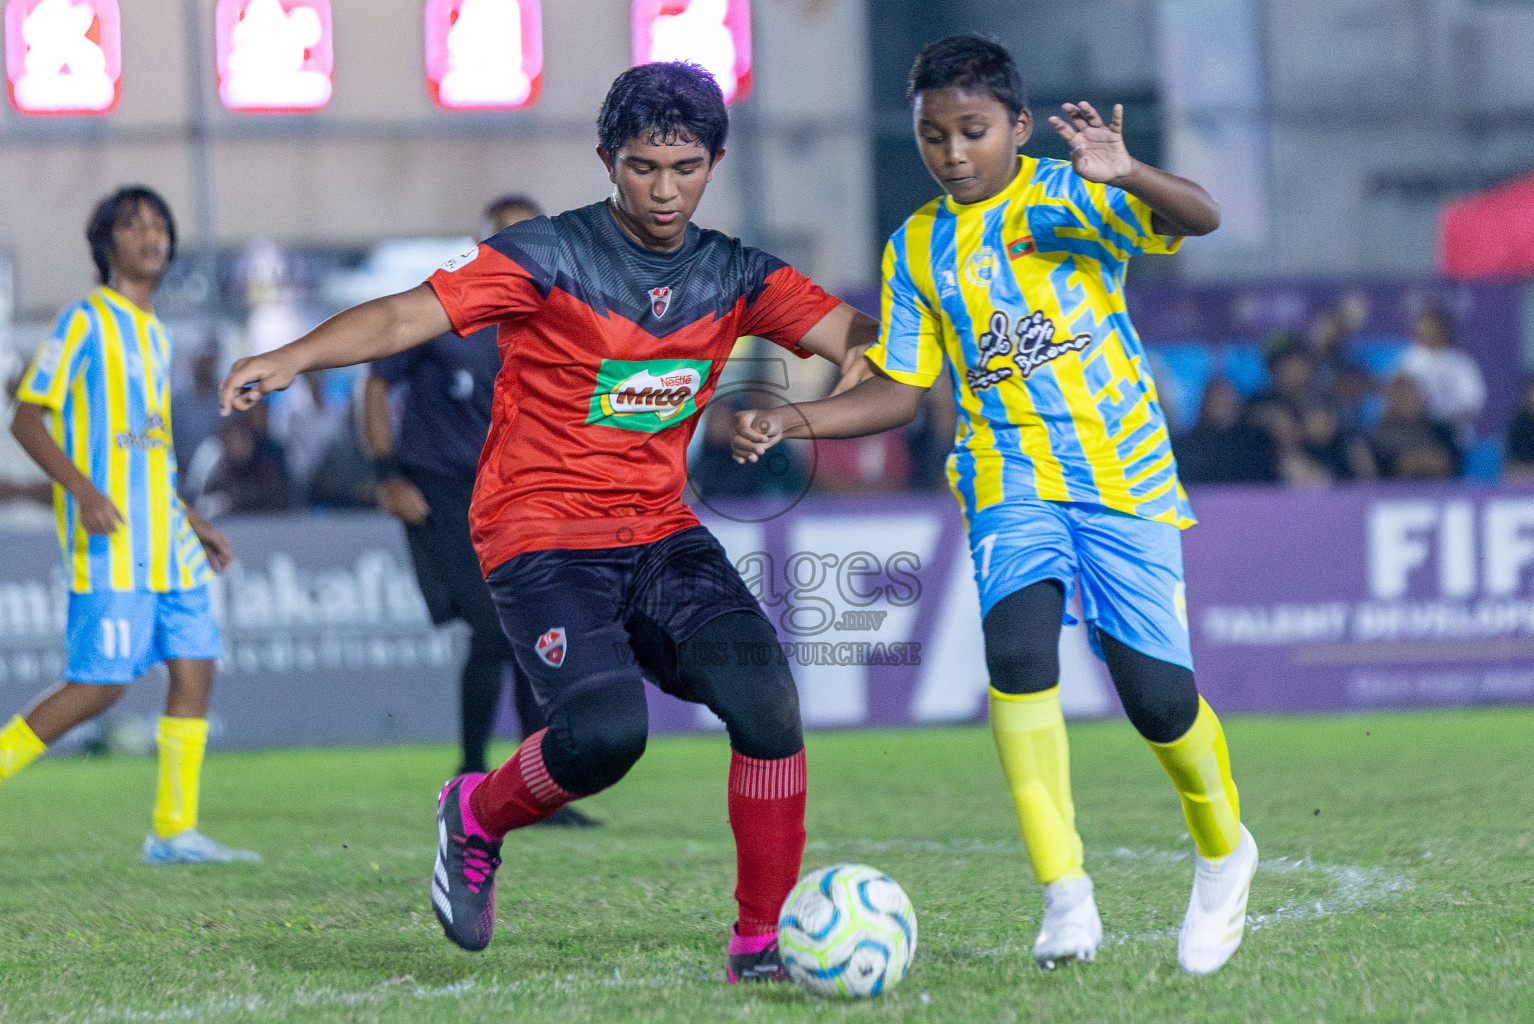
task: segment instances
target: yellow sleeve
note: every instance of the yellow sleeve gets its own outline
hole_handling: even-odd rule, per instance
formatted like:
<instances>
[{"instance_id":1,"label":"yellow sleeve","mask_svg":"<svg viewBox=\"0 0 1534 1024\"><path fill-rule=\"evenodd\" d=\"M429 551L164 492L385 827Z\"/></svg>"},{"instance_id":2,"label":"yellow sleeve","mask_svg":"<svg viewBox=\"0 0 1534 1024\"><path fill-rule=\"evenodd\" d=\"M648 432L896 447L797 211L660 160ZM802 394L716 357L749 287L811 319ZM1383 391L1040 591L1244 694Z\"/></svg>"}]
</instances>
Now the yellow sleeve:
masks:
<instances>
[{"instance_id":1,"label":"yellow sleeve","mask_svg":"<svg viewBox=\"0 0 1534 1024\"><path fill-rule=\"evenodd\" d=\"M943 355L939 314L913 279L904 247L898 248L894 237L885 247L882 272L880 340L866 354L878 368L895 380L918 387L930 387L942 372Z\"/></svg>"},{"instance_id":2,"label":"yellow sleeve","mask_svg":"<svg viewBox=\"0 0 1534 1024\"><path fill-rule=\"evenodd\" d=\"M1183 240L1182 236L1158 234L1153 227L1153 212L1143 200L1119 188L1098 183L1085 182L1093 207L1089 214L1105 243L1121 261L1137 254L1169 254L1177 251Z\"/></svg>"},{"instance_id":3,"label":"yellow sleeve","mask_svg":"<svg viewBox=\"0 0 1534 1024\"><path fill-rule=\"evenodd\" d=\"M62 409L69 386L84 365L87 342L93 331L93 320L83 309L77 308L61 318L52 336L37 351L27 372L22 379L17 392L17 400L42 406L55 411Z\"/></svg>"}]
</instances>

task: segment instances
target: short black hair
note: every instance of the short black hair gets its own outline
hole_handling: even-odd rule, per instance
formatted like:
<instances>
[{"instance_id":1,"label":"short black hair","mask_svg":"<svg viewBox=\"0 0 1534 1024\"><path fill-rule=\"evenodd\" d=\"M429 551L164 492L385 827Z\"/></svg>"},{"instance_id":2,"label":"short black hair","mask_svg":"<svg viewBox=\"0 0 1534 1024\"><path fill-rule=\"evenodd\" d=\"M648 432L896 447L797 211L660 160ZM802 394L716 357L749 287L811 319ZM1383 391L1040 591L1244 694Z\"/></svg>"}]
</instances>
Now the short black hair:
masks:
<instances>
[{"instance_id":1,"label":"short black hair","mask_svg":"<svg viewBox=\"0 0 1534 1024\"><path fill-rule=\"evenodd\" d=\"M154 190L142 185L133 185L121 188L98 203L89 220L86 230L86 235L101 285L107 284L110 277L110 253L114 227L126 216L142 204L147 204L157 211L166 224L169 237L168 263L176 258L177 238L175 222L167 202Z\"/></svg>"},{"instance_id":2,"label":"short black hair","mask_svg":"<svg viewBox=\"0 0 1534 1024\"><path fill-rule=\"evenodd\" d=\"M1028 105L1021 75L1012 56L1000 42L976 33L947 36L924 47L912 65L907 84L907 100L913 102L918 92L949 87L985 91L1006 107L1014 122Z\"/></svg>"},{"instance_id":3,"label":"short black hair","mask_svg":"<svg viewBox=\"0 0 1534 1024\"><path fill-rule=\"evenodd\" d=\"M483 215L486 219L491 219L504 210L511 208L520 208L528 210L535 216L541 216L543 212L539 204L528 195L520 193L513 193L500 196L485 207Z\"/></svg>"},{"instance_id":4,"label":"short black hair","mask_svg":"<svg viewBox=\"0 0 1534 1024\"><path fill-rule=\"evenodd\" d=\"M649 63L630 68L615 79L607 95L598 118L599 142L607 153L614 154L631 139L664 144L694 138L715 159L723 149L728 131L728 115L720 88L713 76L697 63L678 61Z\"/></svg>"}]
</instances>

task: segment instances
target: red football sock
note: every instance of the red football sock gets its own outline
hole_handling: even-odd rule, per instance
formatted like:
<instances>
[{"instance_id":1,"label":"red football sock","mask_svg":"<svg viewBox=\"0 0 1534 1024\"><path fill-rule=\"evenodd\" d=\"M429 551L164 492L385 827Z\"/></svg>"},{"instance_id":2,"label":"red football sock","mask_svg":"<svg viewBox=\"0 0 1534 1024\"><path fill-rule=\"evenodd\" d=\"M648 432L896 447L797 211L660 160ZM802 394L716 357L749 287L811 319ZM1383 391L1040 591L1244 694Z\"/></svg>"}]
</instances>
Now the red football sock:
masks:
<instances>
[{"instance_id":1,"label":"red football sock","mask_svg":"<svg viewBox=\"0 0 1534 1024\"><path fill-rule=\"evenodd\" d=\"M470 808L481 827L493 837L499 838L510 831L539 821L576 797L558 785L550 776L543 761L542 743L546 730L540 730L527 738L501 767L489 773L469 796Z\"/></svg>"},{"instance_id":2,"label":"red football sock","mask_svg":"<svg viewBox=\"0 0 1534 1024\"><path fill-rule=\"evenodd\" d=\"M804 823L807 787L805 753L802 749L790 757L771 760L752 759L732 750L728 790L729 819L736 839L738 879L735 894L740 909L736 932L743 937L775 933L779 912L799 875L806 838Z\"/></svg>"}]
</instances>

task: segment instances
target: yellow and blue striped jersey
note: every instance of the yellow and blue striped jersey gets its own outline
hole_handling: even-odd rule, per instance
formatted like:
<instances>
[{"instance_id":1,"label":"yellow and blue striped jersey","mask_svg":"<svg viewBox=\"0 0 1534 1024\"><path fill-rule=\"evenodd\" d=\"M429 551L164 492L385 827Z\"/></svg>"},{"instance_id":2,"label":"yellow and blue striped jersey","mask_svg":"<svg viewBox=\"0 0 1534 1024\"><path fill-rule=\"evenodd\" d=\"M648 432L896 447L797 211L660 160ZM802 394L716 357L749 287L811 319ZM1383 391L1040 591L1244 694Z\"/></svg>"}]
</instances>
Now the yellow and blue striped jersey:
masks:
<instances>
[{"instance_id":1,"label":"yellow and blue striped jersey","mask_svg":"<svg viewBox=\"0 0 1534 1024\"><path fill-rule=\"evenodd\" d=\"M1021 169L1006 189L990 200L964 205L942 196L913 214L891 237L884 254L880 339L868 356L894 380L927 388L941 375L945 353L953 368L958 421L955 448L948 461L948 479L967 516L1010 498L1093 503L1138 517L1188 526L1195 521L1177 476L1169 434L1143 348L1127 314L1123 288L1127 262L1133 254L1175 252L1182 239L1155 234L1148 205L1120 189L1086 181L1066 161L1021 157Z\"/></svg>"},{"instance_id":2,"label":"yellow and blue striped jersey","mask_svg":"<svg viewBox=\"0 0 1534 1024\"><path fill-rule=\"evenodd\" d=\"M51 435L70 459L122 513L126 523L109 536L87 535L72 496L55 484L55 511L66 579L72 592L184 590L209 582L213 573L177 492L177 465L172 447L170 400L171 342L162 323L110 288L102 287L61 314L52 337L39 350L19 388L17 399L47 408Z\"/></svg>"}]
</instances>

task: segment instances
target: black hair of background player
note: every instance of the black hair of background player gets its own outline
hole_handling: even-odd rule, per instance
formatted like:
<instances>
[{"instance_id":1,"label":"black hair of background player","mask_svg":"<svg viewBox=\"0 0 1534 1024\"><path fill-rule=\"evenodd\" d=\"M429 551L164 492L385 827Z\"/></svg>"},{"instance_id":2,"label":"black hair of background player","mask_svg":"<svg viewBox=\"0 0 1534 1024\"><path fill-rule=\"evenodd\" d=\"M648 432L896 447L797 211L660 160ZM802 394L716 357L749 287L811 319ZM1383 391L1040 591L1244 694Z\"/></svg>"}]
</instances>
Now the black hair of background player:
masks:
<instances>
[{"instance_id":1,"label":"black hair of background player","mask_svg":"<svg viewBox=\"0 0 1534 1024\"><path fill-rule=\"evenodd\" d=\"M166 201L154 190L142 185L133 185L121 188L100 202L94 210L88 222L86 236L98 274L99 282L104 285L108 283L110 275L110 253L114 229L118 222L139 205L146 203L155 209L165 221L169 238L168 264L176 258L177 236L174 218Z\"/></svg>"},{"instance_id":2,"label":"black hair of background player","mask_svg":"<svg viewBox=\"0 0 1534 1024\"><path fill-rule=\"evenodd\" d=\"M508 209L522 209L532 213L534 217L544 215L541 206L528 195L521 193L510 193L499 197L488 204L483 211L484 218L488 220L494 219L501 212Z\"/></svg>"},{"instance_id":3,"label":"black hair of background player","mask_svg":"<svg viewBox=\"0 0 1534 1024\"><path fill-rule=\"evenodd\" d=\"M664 144L679 140L694 139L715 159L723 149L728 131L728 114L721 91L713 76L695 62L653 62L633 67L614 79L597 120L600 145L608 154L614 154L633 137Z\"/></svg>"},{"instance_id":4,"label":"black hair of background player","mask_svg":"<svg viewBox=\"0 0 1534 1024\"><path fill-rule=\"evenodd\" d=\"M966 33L946 37L924 46L912 66L907 85L907 99L912 101L918 92L953 87L966 90L983 90L1006 107L1014 122L1028 105L1020 71L1010 53L997 41L975 33Z\"/></svg>"}]
</instances>

